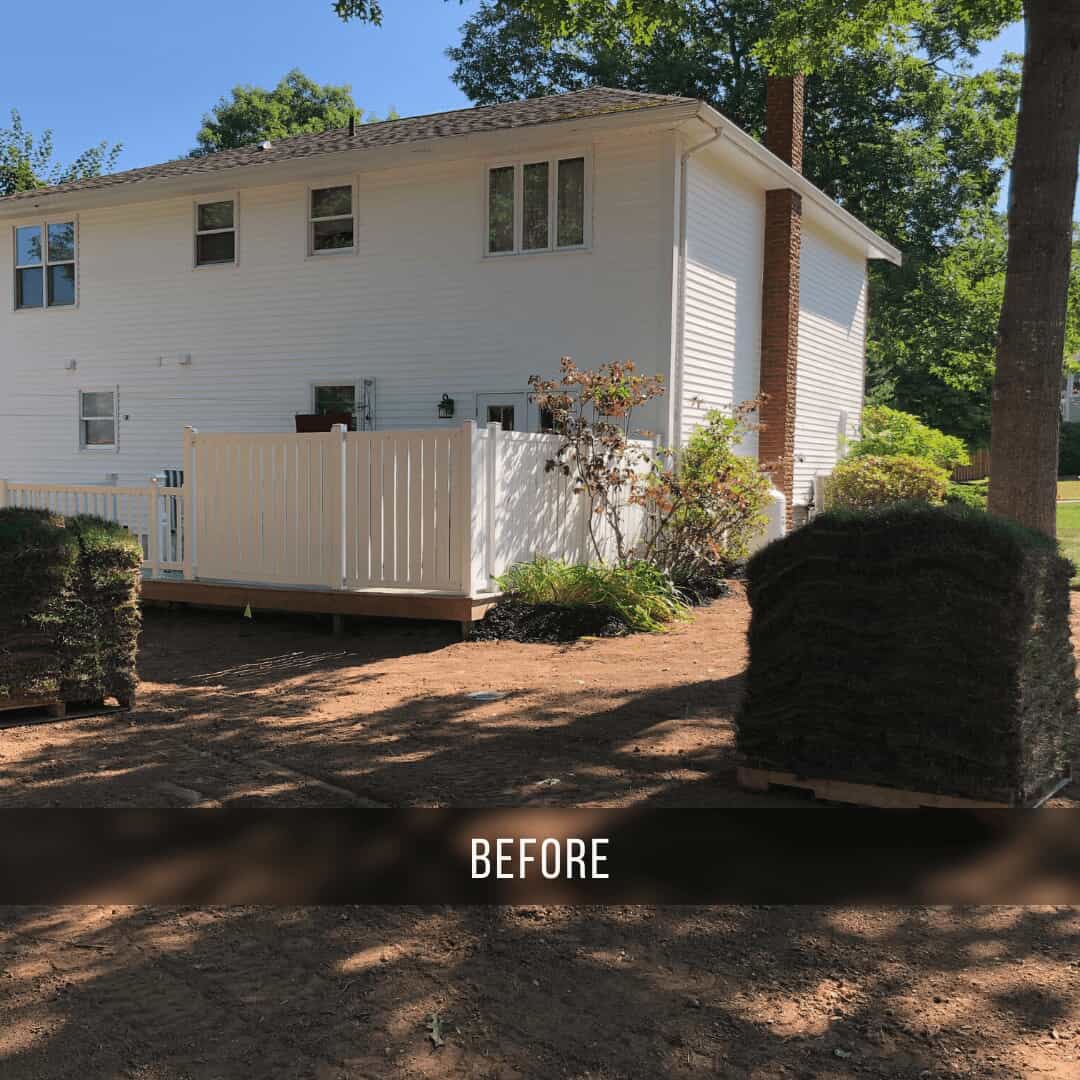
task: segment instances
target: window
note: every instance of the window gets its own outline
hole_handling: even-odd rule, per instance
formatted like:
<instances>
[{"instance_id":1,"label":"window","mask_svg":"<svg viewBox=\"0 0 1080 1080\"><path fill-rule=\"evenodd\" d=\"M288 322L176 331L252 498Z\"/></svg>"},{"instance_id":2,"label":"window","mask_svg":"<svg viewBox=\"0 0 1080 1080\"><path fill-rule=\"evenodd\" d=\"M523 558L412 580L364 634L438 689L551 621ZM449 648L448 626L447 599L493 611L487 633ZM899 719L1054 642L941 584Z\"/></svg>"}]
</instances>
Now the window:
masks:
<instances>
[{"instance_id":1,"label":"window","mask_svg":"<svg viewBox=\"0 0 1080 1080\"><path fill-rule=\"evenodd\" d=\"M587 173L585 156L577 156L499 165L488 169L487 192L487 227L486 250L488 255L580 248L587 246Z\"/></svg>"},{"instance_id":2,"label":"window","mask_svg":"<svg viewBox=\"0 0 1080 1080\"><path fill-rule=\"evenodd\" d=\"M313 387L314 403L314 413L321 416L332 415L348 415L350 419L348 423L350 430L356 430L357 404L357 389L355 385L340 384L342 385L317 385Z\"/></svg>"},{"instance_id":3,"label":"window","mask_svg":"<svg viewBox=\"0 0 1080 1080\"><path fill-rule=\"evenodd\" d=\"M230 264L236 262L236 223L235 200L230 199L199 203L196 208L195 265L200 266Z\"/></svg>"},{"instance_id":4,"label":"window","mask_svg":"<svg viewBox=\"0 0 1080 1080\"><path fill-rule=\"evenodd\" d=\"M107 391L80 391L78 396L79 412L79 440L81 449L114 449L117 444L117 395L114 390Z\"/></svg>"},{"instance_id":5,"label":"window","mask_svg":"<svg viewBox=\"0 0 1080 1080\"><path fill-rule=\"evenodd\" d=\"M487 405L487 414L486 419L487 423L496 422L500 423L504 431L515 431L515 405Z\"/></svg>"},{"instance_id":6,"label":"window","mask_svg":"<svg viewBox=\"0 0 1080 1080\"><path fill-rule=\"evenodd\" d=\"M309 253L313 255L354 250L353 190L351 184L311 190L309 206Z\"/></svg>"},{"instance_id":7,"label":"window","mask_svg":"<svg viewBox=\"0 0 1080 1080\"><path fill-rule=\"evenodd\" d=\"M74 221L38 224L15 228L15 309L53 308L75 305L76 296L76 227Z\"/></svg>"}]
</instances>

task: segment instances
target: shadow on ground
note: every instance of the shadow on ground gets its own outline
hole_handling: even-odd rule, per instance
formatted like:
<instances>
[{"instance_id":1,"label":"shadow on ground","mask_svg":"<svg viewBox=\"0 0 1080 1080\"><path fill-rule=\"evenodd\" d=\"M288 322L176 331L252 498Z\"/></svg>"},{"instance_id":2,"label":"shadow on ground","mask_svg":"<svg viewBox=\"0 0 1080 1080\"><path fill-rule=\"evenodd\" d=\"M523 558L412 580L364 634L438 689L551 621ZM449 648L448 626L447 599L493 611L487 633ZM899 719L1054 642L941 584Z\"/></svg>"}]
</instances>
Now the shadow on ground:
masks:
<instances>
[{"instance_id":1,"label":"shadow on ground","mask_svg":"<svg viewBox=\"0 0 1080 1080\"><path fill-rule=\"evenodd\" d=\"M592 908L588 909L65 909L0 911L4 992L0 1012L0 1070L7 1080L115 1077L155 1078L342 1077L589 1078L596 1080L713 1076L736 1078L958 1077L1075 1077L1080 1049L1080 913L1053 909ZM427 1024L438 1012L445 1046L436 1050L427 1036Z\"/></svg>"}]
</instances>

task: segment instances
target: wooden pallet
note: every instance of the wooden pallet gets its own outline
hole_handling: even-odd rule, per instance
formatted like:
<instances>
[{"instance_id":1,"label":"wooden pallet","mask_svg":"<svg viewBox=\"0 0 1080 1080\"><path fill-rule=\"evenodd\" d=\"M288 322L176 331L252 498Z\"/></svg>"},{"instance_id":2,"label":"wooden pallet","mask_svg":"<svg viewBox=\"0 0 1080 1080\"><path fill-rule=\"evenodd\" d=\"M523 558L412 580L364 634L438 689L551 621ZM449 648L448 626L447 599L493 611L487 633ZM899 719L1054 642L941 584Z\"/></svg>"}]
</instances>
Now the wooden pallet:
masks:
<instances>
[{"instance_id":1,"label":"wooden pallet","mask_svg":"<svg viewBox=\"0 0 1080 1080\"><path fill-rule=\"evenodd\" d=\"M68 703L54 698L36 697L0 698L0 729L52 722L66 719L70 720L130 711L134 705L134 699L113 705L96 702Z\"/></svg>"},{"instance_id":2,"label":"wooden pallet","mask_svg":"<svg viewBox=\"0 0 1080 1080\"><path fill-rule=\"evenodd\" d=\"M45 710L51 718L64 718L66 713L66 703L58 699L45 697L26 696L28 697L10 697L0 698L0 713L4 713L17 710Z\"/></svg>"},{"instance_id":3,"label":"wooden pallet","mask_svg":"<svg viewBox=\"0 0 1080 1080\"><path fill-rule=\"evenodd\" d=\"M1009 803L921 792L822 778L808 778L793 773L742 766L737 768L737 779L740 786L751 791L767 791L772 787L797 788L811 792L818 800L883 808L1009 808Z\"/></svg>"}]
</instances>

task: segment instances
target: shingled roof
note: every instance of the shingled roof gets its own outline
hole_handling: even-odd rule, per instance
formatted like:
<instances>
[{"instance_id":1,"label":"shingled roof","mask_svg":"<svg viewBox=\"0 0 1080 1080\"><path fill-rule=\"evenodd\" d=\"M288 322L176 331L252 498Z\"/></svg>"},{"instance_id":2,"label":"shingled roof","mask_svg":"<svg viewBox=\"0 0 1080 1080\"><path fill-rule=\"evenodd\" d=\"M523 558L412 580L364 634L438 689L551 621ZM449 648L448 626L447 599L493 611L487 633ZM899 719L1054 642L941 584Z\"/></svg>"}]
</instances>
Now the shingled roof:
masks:
<instances>
[{"instance_id":1,"label":"shingled roof","mask_svg":"<svg viewBox=\"0 0 1080 1080\"><path fill-rule=\"evenodd\" d=\"M694 99L598 87L575 92L359 125L352 136L347 128L331 129L321 133L294 136L274 142L265 150L258 144L21 192L0 199L0 205L55 194L106 189L144 182L210 174L253 165L285 162L354 150L375 149L439 138L520 128L665 106L695 103Z\"/></svg>"}]
</instances>

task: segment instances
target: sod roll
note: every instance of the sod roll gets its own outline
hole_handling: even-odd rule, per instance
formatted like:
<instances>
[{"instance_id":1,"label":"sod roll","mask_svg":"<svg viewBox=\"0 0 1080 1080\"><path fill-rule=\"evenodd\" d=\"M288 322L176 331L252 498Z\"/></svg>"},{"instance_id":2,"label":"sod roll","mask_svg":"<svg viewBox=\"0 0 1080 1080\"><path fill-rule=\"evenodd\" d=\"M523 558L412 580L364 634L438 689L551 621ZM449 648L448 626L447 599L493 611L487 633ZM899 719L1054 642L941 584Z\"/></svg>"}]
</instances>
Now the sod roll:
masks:
<instances>
[{"instance_id":1,"label":"sod roll","mask_svg":"<svg viewBox=\"0 0 1080 1080\"><path fill-rule=\"evenodd\" d=\"M98 519L82 517L66 519L43 511L10 509L0 511L0 705L32 697L75 702L98 701L111 696L126 704L132 701L136 684L135 664L140 617L138 603L142 552L140 544L118 525Z\"/></svg>"},{"instance_id":2,"label":"sod roll","mask_svg":"<svg viewBox=\"0 0 1080 1080\"><path fill-rule=\"evenodd\" d=\"M831 512L761 551L748 563L748 594L752 610L748 688L737 724L737 744L749 766L819 777L1018 804L1034 799L1067 773L1077 750L1076 677L1068 622L1071 567L1049 539L970 508L906 505L865 513Z\"/></svg>"}]
</instances>

